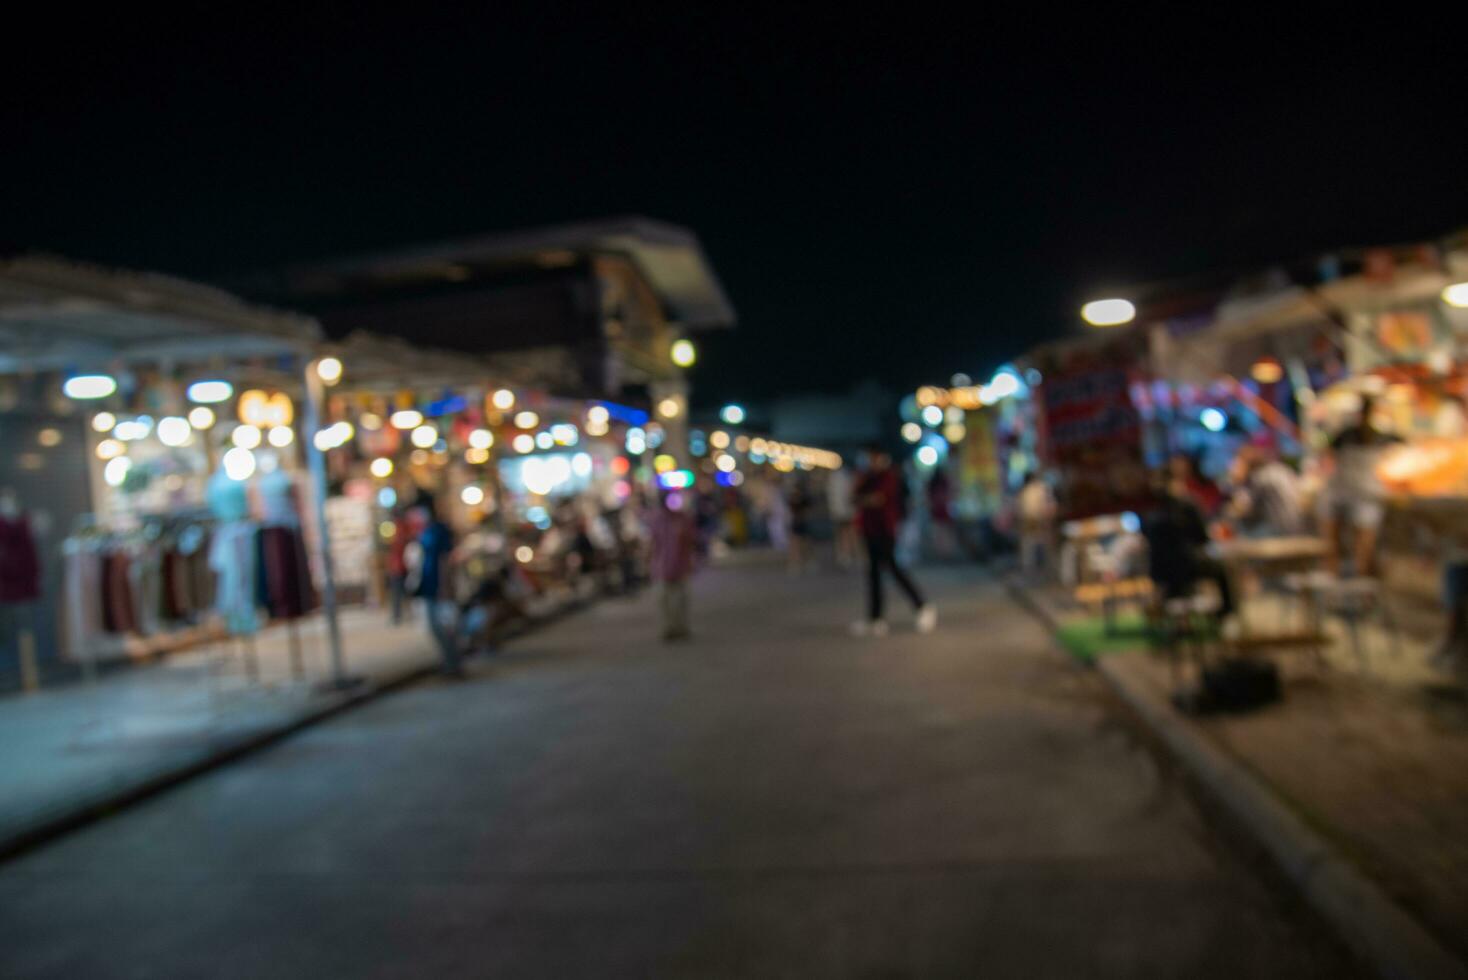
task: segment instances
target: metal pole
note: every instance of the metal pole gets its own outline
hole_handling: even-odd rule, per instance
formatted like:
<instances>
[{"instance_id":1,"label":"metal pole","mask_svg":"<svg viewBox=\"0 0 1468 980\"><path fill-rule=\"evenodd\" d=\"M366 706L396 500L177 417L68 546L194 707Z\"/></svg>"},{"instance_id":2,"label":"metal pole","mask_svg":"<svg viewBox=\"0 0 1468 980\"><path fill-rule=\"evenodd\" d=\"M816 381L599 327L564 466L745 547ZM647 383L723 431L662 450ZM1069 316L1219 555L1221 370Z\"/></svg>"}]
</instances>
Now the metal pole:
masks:
<instances>
[{"instance_id":1,"label":"metal pole","mask_svg":"<svg viewBox=\"0 0 1468 980\"><path fill-rule=\"evenodd\" d=\"M341 689L357 682L345 674L340 626L337 607L333 561L326 515L327 478L325 455L315 444L315 435L320 430L321 408L324 395L322 383L314 360L306 364L305 385L307 394L306 421L304 436L310 473L323 579L321 592L323 612L326 621L332 673L330 686Z\"/></svg>"}]
</instances>

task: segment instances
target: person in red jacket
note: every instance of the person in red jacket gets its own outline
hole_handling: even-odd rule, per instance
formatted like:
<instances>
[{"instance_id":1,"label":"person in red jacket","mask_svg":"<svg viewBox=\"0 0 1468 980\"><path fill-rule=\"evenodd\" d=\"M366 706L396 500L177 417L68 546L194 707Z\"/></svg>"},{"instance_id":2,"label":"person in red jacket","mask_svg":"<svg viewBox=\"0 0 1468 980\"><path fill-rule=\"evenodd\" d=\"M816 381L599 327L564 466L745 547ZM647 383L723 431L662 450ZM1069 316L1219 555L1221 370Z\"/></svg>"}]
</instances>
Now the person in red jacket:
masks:
<instances>
[{"instance_id":1,"label":"person in red jacket","mask_svg":"<svg viewBox=\"0 0 1468 980\"><path fill-rule=\"evenodd\" d=\"M854 624L853 631L858 635L884 636L888 628L883 616L883 571L889 572L910 600L917 614L917 627L920 632L929 632L937 626L936 607L925 601L917 586L897 561L895 555L898 526L902 518L902 476L893 468L891 458L879 445L868 448L868 465L855 482L854 493L858 525L864 541L868 559L868 597L867 618Z\"/></svg>"}]
</instances>

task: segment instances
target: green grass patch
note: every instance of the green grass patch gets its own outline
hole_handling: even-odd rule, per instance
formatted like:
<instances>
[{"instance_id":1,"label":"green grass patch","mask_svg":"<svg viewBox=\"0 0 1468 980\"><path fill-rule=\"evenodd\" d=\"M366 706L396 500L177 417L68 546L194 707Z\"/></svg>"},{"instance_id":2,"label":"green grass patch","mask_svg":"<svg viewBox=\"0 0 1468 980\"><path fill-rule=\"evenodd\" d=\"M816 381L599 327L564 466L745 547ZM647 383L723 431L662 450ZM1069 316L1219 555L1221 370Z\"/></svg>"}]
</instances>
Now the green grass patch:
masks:
<instances>
[{"instance_id":1,"label":"green grass patch","mask_svg":"<svg viewBox=\"0 0 1468 980\"><path fill-rule=\"evenodd\" d=\"M1104 618L1098 616L1081 618L1065 622L1058 630L1057 637L1062 646L1073 656L1082 661L1090 662L1106 654L1139 649L1149 645L1150 636L1145 618L1139 615L1123 615L1117 617L1111 634L1107 635Z\"/></svg>"}]
</instances>

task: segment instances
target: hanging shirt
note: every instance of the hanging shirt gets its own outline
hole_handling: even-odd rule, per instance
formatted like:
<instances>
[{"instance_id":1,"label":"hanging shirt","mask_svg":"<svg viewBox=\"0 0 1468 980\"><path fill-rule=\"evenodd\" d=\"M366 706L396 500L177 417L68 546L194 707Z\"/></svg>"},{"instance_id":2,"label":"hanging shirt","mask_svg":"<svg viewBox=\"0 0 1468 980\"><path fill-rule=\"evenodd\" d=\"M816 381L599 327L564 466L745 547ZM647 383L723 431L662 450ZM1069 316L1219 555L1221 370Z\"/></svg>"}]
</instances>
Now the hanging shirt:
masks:
<instances>
[{"instance_id":1,"label":"hanging shirt","mask_svg":"<svg viewBox=\"0 0 1468 980\"><path fill-rule=\"evenodd\" d=\"M37 600L40 595L40 563L30 527L23 514L12 518L0 516L0 603L16 603Z\"/></svg>"}]
</instances>

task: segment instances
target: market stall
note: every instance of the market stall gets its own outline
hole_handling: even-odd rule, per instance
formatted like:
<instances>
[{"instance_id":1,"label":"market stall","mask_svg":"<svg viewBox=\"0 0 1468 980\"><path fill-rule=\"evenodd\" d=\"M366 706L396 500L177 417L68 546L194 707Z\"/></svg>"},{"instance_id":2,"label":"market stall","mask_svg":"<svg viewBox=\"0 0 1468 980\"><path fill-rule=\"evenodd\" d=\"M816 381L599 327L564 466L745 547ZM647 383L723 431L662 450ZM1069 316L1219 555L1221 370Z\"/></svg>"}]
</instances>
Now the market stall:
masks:
<instances>
[{"instance_id":1,"label":"market stall","mask_svg":"<svg viewBox=\"0 0 1468 980\"><path fill-rule=\"evenodd\" d=\"M313 607L309 577L301 574L302 522L292 492L300 469L289 389L298 389L301 370L319 336L311 320L249 306L218 290L162 276L128 273L33 255L0 263L0 423L9 452L0 459L0 494L12 547L35 554L33 581L14 587L6 607L6 647L18 651L23 676L50 662L70 660L90 666L109 659L149 656L219 635L221 543L231 523L250 522L250 548L259 547L253 531L272 528L275 575L237 584L276 599L275 612ZM235 405L259 397L259 427L235 419ZM242 616L231 630L246 631Z\"/></svg>"}]
</instances>

